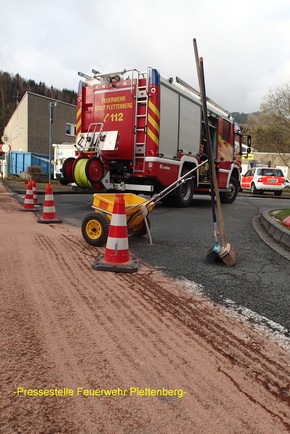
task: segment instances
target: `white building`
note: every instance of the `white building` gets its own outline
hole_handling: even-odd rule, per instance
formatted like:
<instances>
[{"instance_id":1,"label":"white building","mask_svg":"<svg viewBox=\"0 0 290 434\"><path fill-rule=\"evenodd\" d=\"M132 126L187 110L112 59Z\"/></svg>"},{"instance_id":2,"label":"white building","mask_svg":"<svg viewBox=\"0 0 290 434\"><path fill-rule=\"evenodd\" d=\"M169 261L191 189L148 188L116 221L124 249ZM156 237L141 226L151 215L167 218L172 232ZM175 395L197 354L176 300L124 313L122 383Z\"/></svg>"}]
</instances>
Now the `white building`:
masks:
<instances>
[{"instance_id":1,"label":"white building","mask_svg":"<svg viewBox=\"0 0 290 434\"><path fill-rule=\"evenodd\" d=\"M51 101L55 101L50 98L30 92L26 92L11 117L4 130L4 134L9 137L9 142L12 152L16 151L27 152L34 152L48 154L50 124L49 105ZM76 132L75 128L76 120L76 106L71 104L56 100L57 104L54 114L52 133L52 143L64 143L62 142L74 143Z\"/></svg>"}]
</instances>

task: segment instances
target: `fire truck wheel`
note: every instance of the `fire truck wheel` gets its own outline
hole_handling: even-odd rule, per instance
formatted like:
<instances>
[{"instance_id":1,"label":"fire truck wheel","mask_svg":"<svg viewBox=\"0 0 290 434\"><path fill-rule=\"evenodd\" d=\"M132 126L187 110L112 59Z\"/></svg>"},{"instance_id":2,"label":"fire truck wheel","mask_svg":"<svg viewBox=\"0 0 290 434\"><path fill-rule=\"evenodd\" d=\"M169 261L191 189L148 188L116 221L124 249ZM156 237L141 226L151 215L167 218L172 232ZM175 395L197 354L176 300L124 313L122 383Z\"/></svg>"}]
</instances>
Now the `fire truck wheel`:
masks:
<instances>
[{"instance_id":1,"label":"fire truck wheel","mask_svg":"<svg viewBox=\"0 0 290 434\"><path fill-rule=\"evenodd\" d=\"M236 198L238 193L239 187L238 182L235 177L231 177L229 185L229 188L227 192L221 192L220 194L220 198L222 203L233 203Z\"/></svg>"},{"instance_id":2,"label":"fire truck wheel","mask_svg":"<svg viewBox=\"0 0 290 434\"><path fill-rule=\"evenodd\" d=\"M59 181L61 185L67 185L70 183L65 179L60 179Z\"/></svg>"},{"instance_id":3,"label":"fire truck wheel","mask_svg":"<svg viewBox=\"0 0 290 434\"><path fill-rule=\"evenodd\" d=\"M176 195L172 197L174 200L176 206L181 207L189 207L192 201L194 190L194 183L192 178L190 175L190 179L186 180L186 182L182 183L176 190ZM184 176L187 172L187 170L183 170L185 171L182 171L181 176Z\"/></svg>"},{"instance_id":4,"label":"fire truck wheel","mask_svg":"<svg viewBox=\"0 0 290 434\"><path fill-rule=\"evenodd\" d=\"M146 236L145 235L147 234L147 230L145 221L144 220L137 226L132 228L132 230L130 230L130 236L131 234L138 237ZM151 220L150 216L147 216L147 220L149 228L151 227Z\"/></svg>"},{"instance_id":5,"label":"fire truck wheel","mask_svg":"<svg viewBox=\"0 0 290 434\"><path fill-rule=\"evenodd\" d=\"M83 219L81 228L83 236L86 242L92 246L96 247L100 247L105 245L107 240L109 230L110 222L109 218L103 214L95 212L89 214Z\"/></svg>"},{"instance_id":6,"label":"fire truck wheel","mask_svg":"<svg viewBox=\"0 0 290 434\"><path fill-rule=\"evenodd\" d=\"M65 180L69 182L67 183L72 183L74 182L73 171L73 166L75 162L75 158L71 157L67 158L66 158L62 166L62 172L64 179Z\"/></svg>"}]
</instances>

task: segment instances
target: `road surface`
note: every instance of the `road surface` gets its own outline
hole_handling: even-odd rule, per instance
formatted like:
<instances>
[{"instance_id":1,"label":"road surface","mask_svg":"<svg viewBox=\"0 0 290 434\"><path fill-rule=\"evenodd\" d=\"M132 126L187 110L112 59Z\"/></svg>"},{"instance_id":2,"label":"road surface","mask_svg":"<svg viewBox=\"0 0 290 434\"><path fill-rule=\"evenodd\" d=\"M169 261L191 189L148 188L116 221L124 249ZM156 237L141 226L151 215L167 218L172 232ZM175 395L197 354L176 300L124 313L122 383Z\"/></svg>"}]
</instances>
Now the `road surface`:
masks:
<instances>
[{"instance_id":1,"label":"road surface","mask_svg":"<svg viewBox=\"0 0 290 434\"><path fill-rule=\"evenodd\" d=\"M189 208L168 208L158 204L151 215L153 246L149 246L147 237L141 238L130 238L130 248L134 254L153 266L158 268L175 278L186 280L200 285L200 290L206 295L226 306L230 306L240 312L245 311L254 321L261 322L290 338L290 293L289 289L290 273L289 261L268 246L263 242L253 226L252 219L259 214L260 209L290 208L290 196L284 193L281 197L277 198L272 194L259 195L241 194L233 204L223 205L226 235L234 250L238 252L240 260L235 268L224 267L217 264L206 264L206 253L213 248L214 242L210 203L209 197L201 196L195 199ZM92 195L56 195L57 213L67 222L80 227L83 217L91 212Z\"/></svg>"}]
</instances>

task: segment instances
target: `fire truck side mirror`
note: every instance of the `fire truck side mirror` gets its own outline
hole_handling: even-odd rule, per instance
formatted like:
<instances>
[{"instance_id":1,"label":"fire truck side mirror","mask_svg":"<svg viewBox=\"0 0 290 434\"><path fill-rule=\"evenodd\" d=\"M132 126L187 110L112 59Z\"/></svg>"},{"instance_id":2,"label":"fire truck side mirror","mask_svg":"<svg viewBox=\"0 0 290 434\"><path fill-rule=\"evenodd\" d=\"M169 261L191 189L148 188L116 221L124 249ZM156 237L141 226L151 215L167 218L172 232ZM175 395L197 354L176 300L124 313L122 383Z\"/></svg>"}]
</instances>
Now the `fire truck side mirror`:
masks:
<instances>
[{"instance_id":1,"label":"fire truck side mirror","mask_svg":"<svg viewBox=\"0 0 290 434\"><path fill-rule=\"evenodd\" d=\"M251 135L247 135L247 145L250 149L251 147ZM249 152L251 152L250 150Z\"/></svg>"}]
</instances>

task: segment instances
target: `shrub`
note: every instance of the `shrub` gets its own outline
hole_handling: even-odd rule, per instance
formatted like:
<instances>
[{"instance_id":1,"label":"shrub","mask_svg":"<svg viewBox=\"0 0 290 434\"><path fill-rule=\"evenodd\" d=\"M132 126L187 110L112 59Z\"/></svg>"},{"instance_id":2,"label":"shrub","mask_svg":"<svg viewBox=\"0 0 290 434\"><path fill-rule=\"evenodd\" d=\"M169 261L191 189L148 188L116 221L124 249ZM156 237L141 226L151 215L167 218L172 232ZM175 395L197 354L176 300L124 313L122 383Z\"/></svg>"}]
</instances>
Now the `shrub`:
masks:
<instances>
[{"instance_id":1,"label":"shrub","mask_svg":"<svg viewBox=\"0 0 290 434\"><path fill-rule=\"evenodd\" d=\"M27 169L27 173L29 173L31 175L35 174L39 174L42 173L41 167L39 166L28 166Z\"/></svg>"}]
</instances>

